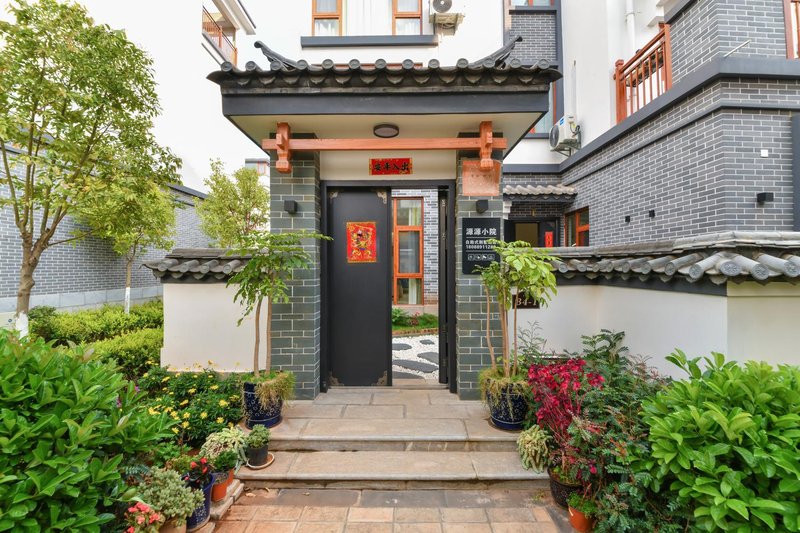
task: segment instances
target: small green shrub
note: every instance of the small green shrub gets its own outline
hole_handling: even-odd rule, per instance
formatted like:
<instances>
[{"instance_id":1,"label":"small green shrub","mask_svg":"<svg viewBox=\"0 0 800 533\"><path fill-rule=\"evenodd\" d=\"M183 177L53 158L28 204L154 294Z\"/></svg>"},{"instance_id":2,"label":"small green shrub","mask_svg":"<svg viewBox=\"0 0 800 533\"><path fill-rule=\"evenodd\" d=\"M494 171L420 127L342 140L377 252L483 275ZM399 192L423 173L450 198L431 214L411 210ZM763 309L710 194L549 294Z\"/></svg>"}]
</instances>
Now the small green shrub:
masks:
<instances>
[{"instance_id":1,"label":"small green shrub","mask_svg":"<svg viewBox=\"0 0 800 533\"><path fill-rule=\"evenodd\" d=\"M393 326L407 326L410 324L408 322L410 317L408 313L404 310L400 308L394 307L392 308L391 317Z\"/></svg>"},{"instance_id":2,"label":"small green shrub","mask_svg":"<svg viewBox=\"0 0 800 533\"><path fill-rule=\"evenodd\" d=\"M248 448L255 449L263 448L269 444L271 435L270 431L267 427L260 425L256 425L246 437L246 445Z\"/></svg>"},{"instance_id":3,"label":"small green shrub","mask_svg":"<svg viewBox=\"0 0 800 533\"><path fill-rule=\"evenodd\" d=\"M54 327L53 322L57 312L56 307L46 306L38 306L31 309L28 314L29 320L29 330L31 335L48 340L53 338Z\"/></svg>"},{"instance_id":4,"label":"small green shrub","mask_svg":"<svg viewBox=\"0 0 800 533\"><path fill-rule=\"evenodd\" d=\"M200 455L208 457L216 467L217 466L215 462L218 456L228 451L233 451L238 459L245 463L246 458L245 453L245 442L246 436L244 432L236 426L232 428L224 428L209 435L206 439L200 451Z\"/></svg>"},{"instance_id":5,"label":"small green shrub","mask_svg":"<svg viewBox=\"0 0 800 533\"><path fill-rule=\"evenodd\" d=\"M204 500L203 492L187 487L182 478L182 474L171 470L155 469L151 477L140 487L140 496L143 501L150 505L157 511L163 514L166 519L176 519L176 525L182 525L185 521Z\"/></svg>"},{"instance_id":6,"label":"small green shrub","mask_svg":"<svg viewBox=\"0 0 800 533\"><path fill-rule=\"evenodd\" d=\"M85 310L72 313L68 312L48 314L36 319L31 318L31 329L47 341L52 341L58 345L66 345L71 342L78 344L98 341L111 338L124 333L146 328L156 328L163 327L163 307L161 302L149 302L144 305L133 307L130 314L126 315L121 306L107 306L97 309Z\"/></svg>"},{"instance_id":7,"label":"small green shrub","mask_svg":"<svg viewBox=\"0 0 800 533\"><path fill-rule=\"evenodd\" d=\"M114 507L134 494L126 488L120 469L123 458L147 453L169 436L167 416L151 416L142 404L143 395L110 364L83 357L83 351L53 348L40 339L19 341L10 332L0 332L0 438L0 531L99 531L101 525L112 520Z\"/></svg>"},{"instance_id":8,"label":"small green shrub","mask_svg":"<svg viewBox=\"0 0 800 533\"><path fill-rule=\"evenodd\" d=\"M144 329L124 334L113 338L100 341L93 344L92 348L97 356L105 360L112 360L119 364L126 377L131 380L135 380L158 363L160 356L160 351L163 345L163 329Z\"/></svg>"},{"instance_id":9,"label":"small green shrub","mask_svg":"<svg viewBox=\"0 0 800 533\"><path fill-rule=\"evenodd\" d=\"M689 379L675 382L643 405L643 418L649 429L652 453L639 457L636 466L650 488L685 503L686 516L696 529L706 531L800 531L800 366L780 366L775 370L768 363L751 361L741 365L735 362L726 362L723 355L714 353L712 358L705 358L705 372L698 365L699 358L689 359L679 350L667 359L688 373Z\"/></svg>"}]
</instances>

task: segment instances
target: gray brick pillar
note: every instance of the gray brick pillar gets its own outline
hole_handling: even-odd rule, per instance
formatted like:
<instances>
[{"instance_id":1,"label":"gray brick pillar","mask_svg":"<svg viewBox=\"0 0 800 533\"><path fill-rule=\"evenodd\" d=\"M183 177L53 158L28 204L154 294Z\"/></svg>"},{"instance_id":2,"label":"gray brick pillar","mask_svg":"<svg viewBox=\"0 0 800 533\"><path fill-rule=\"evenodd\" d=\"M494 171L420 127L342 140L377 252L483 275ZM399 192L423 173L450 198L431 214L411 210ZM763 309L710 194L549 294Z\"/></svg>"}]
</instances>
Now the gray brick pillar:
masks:
<instances>
[{"instance_id":1,"label":"gray brick pillar","mask_svg":"<svg viewBox=\"0 0 800 533\"><path fill-rule=\"evenodd\" d=\"M462 273L462 231L463 219L476 217L493 218L503 218L503 205L502 196L488 198L490 208L480 215L476 210L476 201L486 197L463 196L462 191L462 166L459 161L458 168L456 195L456 225L455 230L456 266L456 338L458 394L461 399L478 399L480 394L478 380L479 372L491 364L485 333L486 321L486 304L483 286L478 275L467 275ZM496 303L493 298L491 326L493 346L497 349L500 345L501 340L499 318Z\"/></svg>"},{"instance_id":2,"label":"gray brick pillar","mask_svg":"<svg viewBox=\"0 0 800 533\"><path fill-rule=\"evenodd\" d=\"M313 265L310 269L296 270L289 284L289 303L273 305L273 367L292 371L297 375L296 393L297 399L312 399L319 394L320 373L321 281L321 247L319 241L310 241L304 245L312 257ZM270 167L271 213L270 222L271 232L310 231L320 232L321 212L319 178L319 157L292 161L292 171L286 175L275 170L274 162L277 158L272 155ZM295 200L299 207L294 215L284 211L284 200Z\"/></svg>"}]
</instances>

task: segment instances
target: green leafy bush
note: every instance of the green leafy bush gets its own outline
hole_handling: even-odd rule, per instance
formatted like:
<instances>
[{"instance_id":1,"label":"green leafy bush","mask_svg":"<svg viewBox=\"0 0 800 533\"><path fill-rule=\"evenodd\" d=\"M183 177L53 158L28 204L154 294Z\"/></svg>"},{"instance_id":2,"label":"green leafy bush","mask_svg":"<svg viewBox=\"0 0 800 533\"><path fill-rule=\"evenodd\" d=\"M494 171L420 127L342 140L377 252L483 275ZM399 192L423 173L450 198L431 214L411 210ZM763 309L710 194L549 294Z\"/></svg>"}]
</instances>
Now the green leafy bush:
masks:
<instances>
[{"instance_id":1,"label":"green leafy bush","mask_svg":"<svg viewBox=\"0 0 800 533\"><path fill-rule=\"evenodd\" d=\"M160 358L160 351L163 344L163 329L144 329L124 334L94 343L92 347L96 355L105 360L112 360L119 364L126 377L131 380L135 380L155 365L157 365Z\"/></svg>"},{"instance_id":2,"label":"green leafy bush","mask_svg":"<svg viewBox=\"0 0 800 533\"><path fill-rule=\"evenodd\" d=\"M393 307L391 312L392 326L408 326L408 323L410 316L406 311L402 309L397 307Z\"/></svg>"},{"instance_id":3,"label":"green leafy bush","mask_svg":"<svg viewBox=\"0 0 800 533\"><path fill-rule=\"evenodd\" d=\"M51 313L45 313L39 318L31 318L31 330L41 337L58 345L65 345L71 342L78 344L92 342L110 338L125 333L146 328L156 328L163 327L163 307L161 302L149 302L140 306L133 307L130 314L126 315L121 306L105 306L101 308L75 312Z\"/></svg>"},{"instance_id":4,"label":"green leafy bush","mask_svg":"<svg viewBox=\"0 0 800 533\"><path fill-rule=\"evenodd\" d=\"M29 330L32 335L45 339L52 339L54 334L54 329L53 322L57 312L56 307L46 306L38 306L31 309L28 314L29 320Z\"/></svg>"},{"instance_id":5,"label":"green leafy bush","mask_svg":"<svg viewBox=\"0 0 800 533\"><path fill-rule=\"evenodd\" d=\"M182 525L186 520L204 500L203 492L186 486L182 478L182 473L166 469L155 469L150 477L140 488L140 496L143 501L149 504L157 511L163 514L167 520L176 518L176 524Z\"/></svg>"},{"instance_id":6,"label":"green leafy bush","mask_svg":"<svg viewBox=\"0 0 800 533\"><path fill-rule=\"evenodd\" d=\"M0 331L0 456L0 531L100 531L100 525L114 519L109 510L132 495L126 488L120 468L123 458L146 453L170 434L167 416L151 416L141 402L143 395L110 364L83 357L82 351L53 348L41 340L19 341L11 333Z\"/></svg>"},{"instance_id":7,"label":"green leafy bush","mask_svg":"<svg viewBox=\"0 0 800 533\"><path fill-rule=\"evenodd\" d=\"M698 530L708 531L800 531L800 384L800 366L780 366L775 370L767 363L751 361L741 365L735 362L725 362L723 355L714 353L712 358L705 358L706 370L700 370L699 358L689 359L679 351L667 358L688 373L690 379L676 382L650 400L644 402L644 420L648 427L652 453L639 456L635 467L646 475L647 485L655 491L667 494L685 503L687 516Z\"/></svg>"}]
</instances>

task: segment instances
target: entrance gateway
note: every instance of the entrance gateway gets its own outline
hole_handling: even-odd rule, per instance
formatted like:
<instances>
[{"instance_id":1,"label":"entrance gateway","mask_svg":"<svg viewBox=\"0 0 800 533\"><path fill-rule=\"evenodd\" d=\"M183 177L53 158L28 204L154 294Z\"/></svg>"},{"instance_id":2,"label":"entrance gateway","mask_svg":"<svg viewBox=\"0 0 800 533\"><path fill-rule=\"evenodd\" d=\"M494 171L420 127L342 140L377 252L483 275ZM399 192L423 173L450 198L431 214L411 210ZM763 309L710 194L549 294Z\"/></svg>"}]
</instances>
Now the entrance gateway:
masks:
<instances>
[{"instance_id":1,"label":"entrance gateway","mask_svg":"<svg viewBox=\"0 0 800 533\"><path fill-rule=\"evenodd\" d=\"M528 66L510 57L517 39L511 39L505 47L476 62L460 59L454 67L441 66L436 59L417 67L412 59L395 66L380 60L366 66L355 60L342 67L329 59L318 65L288 59L257 43L269 62L269 70L249 62L243 71L227 63L208 77L221 87L223 114L271 156L271 231L317 231L332 236L333 242L307 242L308 251L320 261L312 269L298 273L290 284L290 302L277 308L272 318L280 333L273 346L273 364L296 372L298 398L311 398L333 385L391 385L391 339L392 265L390 259L391 189L431 187L439 191L440 221L439 313L440 317L440 380L463 399L478 397L478 372L490 363L484 339L485 317L479 276L463 268L467 246L461 231L478 219L490 219L502 237L502 204L499 162L548 110L549 85L562 76L546 62ZM370 160L387 158L403 161L402 173L374 176ZM388 125L398 134L393 138L382 138L378 127ZM470 164L469 181L461 178L466 162Z\"/></svg>"}]
</instances>

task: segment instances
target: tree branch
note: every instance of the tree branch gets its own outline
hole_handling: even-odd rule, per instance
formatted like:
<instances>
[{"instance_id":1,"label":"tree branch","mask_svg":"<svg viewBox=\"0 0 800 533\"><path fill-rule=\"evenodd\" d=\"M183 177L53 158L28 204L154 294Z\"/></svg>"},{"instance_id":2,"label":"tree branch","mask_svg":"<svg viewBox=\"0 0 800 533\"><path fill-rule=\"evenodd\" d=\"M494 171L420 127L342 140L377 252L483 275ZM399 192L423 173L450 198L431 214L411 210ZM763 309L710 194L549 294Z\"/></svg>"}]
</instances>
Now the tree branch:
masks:
<instances>
[{"instance_id":1,"label":"tree branch","mask_svg":"<svg viewBox=\"0 0 800 533\"><path fill-rule=\"evenodd\" d=\"M58 241L53 242L49 242L45 245L48 247L57 245L82 239L89 236L93 234L93 230L90 230L66 239Z\"/></svg>"},{"instance_id":2,"label":"tree branch","mask_svg":"<svg viewBox=\"0 0 800 533\"><path fill-rule=\"evenodd\" d=\"M19 207L15 188L14 186L7 153L6 140L0 137L0 148L2 151L3 161L6 178L10 191L13 206L16 226L20 227L20 218Z\"/></svg>"}]
</instances>

